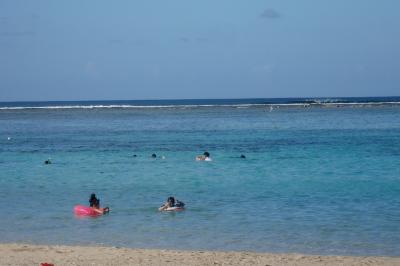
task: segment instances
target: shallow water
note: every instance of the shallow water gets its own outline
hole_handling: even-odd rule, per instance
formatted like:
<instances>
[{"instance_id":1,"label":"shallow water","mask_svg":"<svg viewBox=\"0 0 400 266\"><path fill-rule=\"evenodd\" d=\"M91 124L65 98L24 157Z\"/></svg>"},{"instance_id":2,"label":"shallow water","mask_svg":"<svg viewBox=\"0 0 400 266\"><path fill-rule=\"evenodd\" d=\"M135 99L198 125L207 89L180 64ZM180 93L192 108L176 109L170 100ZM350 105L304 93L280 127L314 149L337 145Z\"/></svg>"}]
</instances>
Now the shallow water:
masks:
<instances>
[{"instance_id":1,"label":"shallow water","mask_svg":"<svg viewBox=\"0 0 400 266\"><path fill-rule=\"evenodd\" d=\"M146 108L42 109L0 110L0 202L2 207L0 223L0 242L20 242L78 244L100 244L118 246L154 248L240 250L326 254L381 255L400 256L400 107L392 106L326 108L322 107L300 108L275 108L271 113L269 107L257 106L243 108L214 106L197 108ZM102 205L110 206L111 214L95 219L75 217L72 210L75 204L87 204L92 191L100 197ZM171 194L186 203L187 210L177 213L158 213L157 208ZM195 162L194 157L206 150L211 153L214 162ZM153 160L149 156L153 153L167 158ZM43 162L50 157L53 163L46 166ZM238 158L245 153L246 159Z\"/></svg>"}]
</instances>

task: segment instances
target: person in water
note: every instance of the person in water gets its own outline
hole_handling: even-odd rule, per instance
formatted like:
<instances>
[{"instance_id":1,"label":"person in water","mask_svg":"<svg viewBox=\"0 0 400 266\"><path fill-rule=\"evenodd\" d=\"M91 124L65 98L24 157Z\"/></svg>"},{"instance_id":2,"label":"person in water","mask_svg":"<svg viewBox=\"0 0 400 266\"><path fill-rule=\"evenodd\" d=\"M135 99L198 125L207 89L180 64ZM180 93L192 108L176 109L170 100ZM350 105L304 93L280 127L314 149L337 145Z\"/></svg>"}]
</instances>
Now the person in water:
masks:
<instances>
[{"instance_id":1,"label":"person in water","mask_svg":"<svg viewBox=\"0 0 400 266\"><path fill-rule=\"evenodd\" d=\"M203 155L200 155L196 157L196 160L199 161L212 161L212 159L210 157L210 153L206 151L206 152L203 153Z\"/></svg>"},{"instance_id":2,"label":"person in water","mask_svg":"<svg viewBox=\"0 0 400 266\"><path fill-rule=\"evenodd\" d=\"M180 208L184 208L185 204L182 202L178 200L175 200L175 198L171 196L172 197L168 197L167 201L159 208L159 211L163 211L168 209L169 208L174 208L172 207Z\"/></svg>"},{"instance_id":3,"label":"person in water","mask_svg":"<svg viewBox=\"0 0 400 266\"><path fill-rule=\"evenodd\" d=\"M47 159L47 161L46 159L44 163L47 164L51 164L51 160L49 159Z\"/></svg>"},{"instance_id":4,"label":"person in water","mask_svg":"<svg viewBox=\"0 0 400 266\"><path fill-rule=\"evenodd\" d=\"M96 196L94 193L92 194L91 195L89 200L90 206L91 208L97 212L101 214L104 214L109 212L109 207L101 208L100 205L100 201Z\"/></svg>"},{"instance_id":5,"label":"person in water","mask_svg":"<svg viewBox=\"0 0 400 266\"><path fill-rule=\"evenodd\" d=\"M154 152L151 156L151 158L156 158L157 156Z\"/></svg>"}]
</instances>

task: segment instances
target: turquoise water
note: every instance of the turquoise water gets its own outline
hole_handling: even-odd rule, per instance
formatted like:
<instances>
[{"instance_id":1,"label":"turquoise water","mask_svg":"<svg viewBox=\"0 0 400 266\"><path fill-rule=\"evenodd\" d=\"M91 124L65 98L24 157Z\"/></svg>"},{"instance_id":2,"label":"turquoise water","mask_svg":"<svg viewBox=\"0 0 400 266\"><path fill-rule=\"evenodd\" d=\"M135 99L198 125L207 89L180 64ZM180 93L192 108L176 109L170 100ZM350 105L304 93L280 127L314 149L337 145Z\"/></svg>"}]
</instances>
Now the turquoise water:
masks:
<instances>
[{"instance_id":1,"label":"turquoise water","mask_svg":"<svg viewBox=\"0 0 400 266\"><path fill-rule=\"evenodd\" d=\"M114 108L0 109L0 241L57 244L89 244L149 248L243 250L277 252L295 252L319 254L385 255L400 256L400 106L345 107L337 108L318 107L302 108L294 106L270 109L264 106L252 106L244 108L240 106L178 107L168 108ZM75 217L72 210L75 204L87 204L92 191L100 197L102 205L111 206L110 214L96 219ZM171 194L186 203L187 210L177 213L158 213L157 208ZM195 162L194 157L206 150L212 154L213 162ZM149 157L152 153L167 157L154 160ZM50 157L53 163L46 166L43 162ZM245 153L246 159L238 158Z\"/></svg>"}]
</instances>

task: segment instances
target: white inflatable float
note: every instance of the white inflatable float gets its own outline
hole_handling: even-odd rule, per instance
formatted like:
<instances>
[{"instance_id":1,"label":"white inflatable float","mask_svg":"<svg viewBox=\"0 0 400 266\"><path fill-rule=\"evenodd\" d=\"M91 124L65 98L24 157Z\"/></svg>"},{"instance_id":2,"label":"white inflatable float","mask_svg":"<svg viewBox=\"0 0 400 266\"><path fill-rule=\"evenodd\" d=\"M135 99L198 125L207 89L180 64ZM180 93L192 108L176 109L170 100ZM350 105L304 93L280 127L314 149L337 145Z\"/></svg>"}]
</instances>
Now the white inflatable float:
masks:
<instances>
[{"instance_id":1,"label":"white inflatable float","mask_svg":"<svg viewBox=\"0 0 400 266\"><path fill-rule=\"evenodd\" d=\"M165 209L163 210L165 211L180 211L184 210L184 207L169 207Z\"/></svg>"}]
</instances>

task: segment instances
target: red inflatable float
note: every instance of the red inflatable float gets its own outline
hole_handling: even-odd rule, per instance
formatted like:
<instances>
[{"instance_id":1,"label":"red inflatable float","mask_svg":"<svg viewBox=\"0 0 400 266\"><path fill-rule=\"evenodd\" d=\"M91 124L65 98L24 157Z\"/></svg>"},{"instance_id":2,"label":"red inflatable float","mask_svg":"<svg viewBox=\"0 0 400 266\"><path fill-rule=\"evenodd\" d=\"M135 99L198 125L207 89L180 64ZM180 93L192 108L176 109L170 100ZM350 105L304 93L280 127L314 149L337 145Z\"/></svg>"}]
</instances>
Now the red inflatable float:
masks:
<instances>
[{"instance_id":1,"label":"red inflatable float","mask_svg":"<svg viewBox=\"0 0 400 266\"><path fill-rule=\"evenodd\" d=\"M76 205L74 208L74 213L79 216L89 216L94 217L102 215L101 210L97 210L97 212L94 208L90 207L81 205Z\"/></svg>"}]
</instances>

